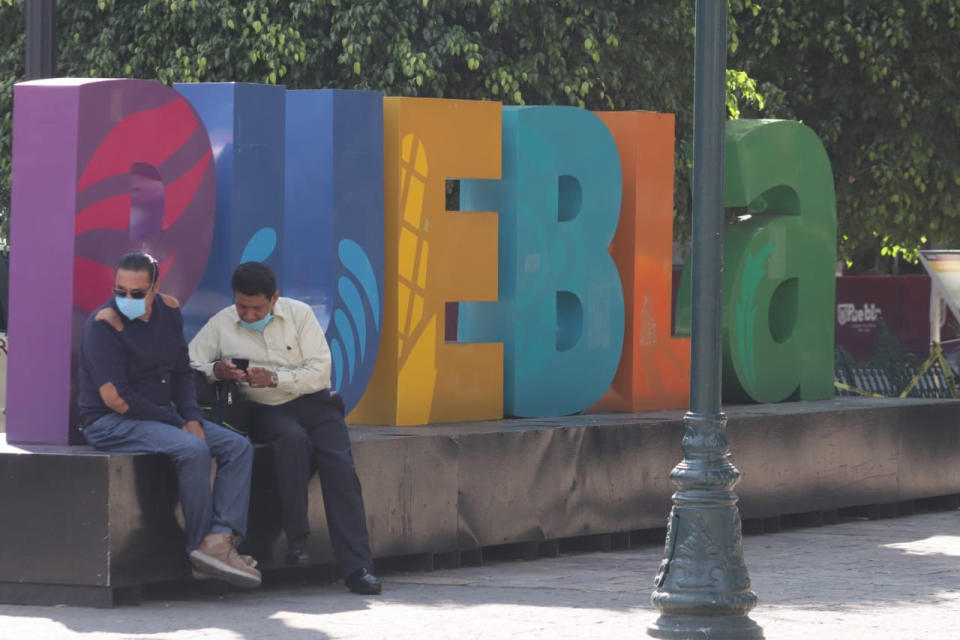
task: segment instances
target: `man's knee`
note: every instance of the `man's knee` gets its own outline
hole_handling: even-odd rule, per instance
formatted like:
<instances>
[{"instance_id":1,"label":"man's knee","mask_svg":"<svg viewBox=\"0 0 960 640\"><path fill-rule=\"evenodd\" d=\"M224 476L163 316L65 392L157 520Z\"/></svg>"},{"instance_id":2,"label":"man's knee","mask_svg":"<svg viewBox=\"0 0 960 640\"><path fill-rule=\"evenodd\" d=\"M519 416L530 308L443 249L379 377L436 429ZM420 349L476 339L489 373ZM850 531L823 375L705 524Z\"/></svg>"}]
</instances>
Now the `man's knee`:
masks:
<instances>
[{"instance_id":1,"label":"man's knee","mask_svg":"<svg viewBox=\"0 0 960 640\"><path fill-rule=\"evenodd\" d=\"M330 421L316 428L312 433L312 445L315 452L315 456L331 464L347 462L351 465L353 464L352 453L352 445L347 426L341 421Z\"/></svg>"},{"instance_id":2,"label":"man's knee","mask_svg":"<svg viewBox=\"0 0 960 640\"><path fill-rule=\"evenodd\" d=\"M313 452L312 462L322 475L339 476L347 476L356 475L355 463L352 456L352 452L348 449L335 449L317 450Z\"/></svg>"},{"instance_id":3,"label":"man's knee","mask_svg":"<svg viewBox=\"0 0 960 640\"><path fill-rule=\"evenodd\" d=\"M301 453L308 455L312 447L312 444L308 435L302 428L287 430L272 442L275 451L281 454L286 455Z\"/></svg>"},{"instance_id":4,"label":"man's knee","mask_svg":"<svg viewBox=\"0 0 960 640\"><path fill-rule=\"evenodd\" d=\"M231 439L229 440L228 449L233 459L252 460L254 452L253 446L247 438L240 435L231 433Z\"/></svg>"},{"instance_id":5,"label":"man's knee","mask_svg":"<svg viewBox=\"0 0 960 640\"><path fill-rule=\"evenodd\" d=\"M211 434L217 443L214 449L214 453L219 457L225 457L231 460L252 460L253 456L253 446L248 438L229 429L213 423L209 423L204 426L211 431Z\"/></svg>"},{"instance_id":6,"label":"man's knee","mask_svg":"<svg viewBox=\"0 0 960 640\"><path fill-rule=\"evenodd\" d=\"M198 437L186 433L189 437L181 439L174 451L170 452L173 458L178 465L187 465L192 463L203 462L209 463L211 457L211 453L206 441Z\"/></svg>"}]
</instances>

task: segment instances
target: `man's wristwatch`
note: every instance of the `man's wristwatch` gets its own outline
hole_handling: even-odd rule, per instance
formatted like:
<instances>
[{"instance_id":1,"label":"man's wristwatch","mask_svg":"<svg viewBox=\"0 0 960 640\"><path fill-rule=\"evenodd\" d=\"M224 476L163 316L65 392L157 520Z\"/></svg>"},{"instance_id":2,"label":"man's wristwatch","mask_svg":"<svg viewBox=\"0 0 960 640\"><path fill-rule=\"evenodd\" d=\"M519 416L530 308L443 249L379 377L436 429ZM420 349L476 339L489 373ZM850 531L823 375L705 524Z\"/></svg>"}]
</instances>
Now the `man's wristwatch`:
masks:
<instances>
[{"instance_id":1,"label":"man's wristwatch","mask_svg":"<svg viewBox=\"0 0 960 640\"><path fill-rule=\"evenodd\" d=\"M277 388L279 380L277 372L271 370L270 375L270 381L269 386L273 388Z\"/></svg>"}]
</instances>

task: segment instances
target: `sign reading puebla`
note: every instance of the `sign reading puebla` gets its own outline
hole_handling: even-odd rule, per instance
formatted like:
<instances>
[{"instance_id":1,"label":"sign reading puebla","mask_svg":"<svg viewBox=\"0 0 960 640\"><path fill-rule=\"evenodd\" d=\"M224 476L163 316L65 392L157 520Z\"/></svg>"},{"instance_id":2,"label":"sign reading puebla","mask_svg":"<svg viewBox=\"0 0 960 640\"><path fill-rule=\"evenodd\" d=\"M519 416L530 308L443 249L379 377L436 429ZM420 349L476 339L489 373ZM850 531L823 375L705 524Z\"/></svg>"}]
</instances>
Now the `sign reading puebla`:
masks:
<instances>
[{"instance_id":1,"label":"sign reading puebla","mask_svg":"<svg viewBox=\"0 0 960 640\"><path fill-rule=\"evenodd\" d=\"M60 444L78 440L71 415L72 375L82 319L111 294L113 267L121 253L144 249L160 259L161 289L183 302L188 340L207 317L232 302L228 275L240 261L265 260L278 272L282 292L310 303L327 334L333 360L333 385L344 396L353 423L407 424L569 414L581 411L634 411L685 407L689 380L689 339L670 333L671 252L674 149L674 116L647 112L596 113L560 106L506 108L495 102L385 97L375 92L328 90L289 91L277 86L225 83L166 85L144 80L58 79L22 83L15 86L9 379L7 428L9 441ZM767 402L832 396L833 306L836 215L829 161L815 133L797 122L739 121L728 125L726 205L747 208L750 217L728 228L724 281L724 380L729 396ZM458 342L447 341L445 310L459 302ZM447 180L461 180L459 212L446 211ZM689 293L682 287L677 318L678 334L689 322Z\"/></svg>"}]
</instances>

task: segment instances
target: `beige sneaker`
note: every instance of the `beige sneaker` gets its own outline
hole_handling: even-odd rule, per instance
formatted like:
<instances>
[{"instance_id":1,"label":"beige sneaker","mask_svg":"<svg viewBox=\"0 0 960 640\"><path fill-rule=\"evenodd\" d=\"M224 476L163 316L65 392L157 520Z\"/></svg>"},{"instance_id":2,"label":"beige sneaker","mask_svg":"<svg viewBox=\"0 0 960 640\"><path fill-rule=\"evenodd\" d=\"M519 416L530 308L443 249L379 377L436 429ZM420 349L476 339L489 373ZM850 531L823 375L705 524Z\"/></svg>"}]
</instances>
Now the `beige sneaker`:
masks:
<instances>
[{"instance_id":1,"label":"beige sneaker","mask_svg":"<svg viewBox=\"0 0 960 640\"><path fill-rule=\"evenodd\" d=\"M235 548L235 539L233 535L225 533L209 533L197 548L189 554L192 566L197 572L221 579L235 586L246 588L255 588L260 586L262 577L260 572L240 557Z\"/></svg>"},{"instance_id":2,"label":"beige sneaker","mask_svg":"<svg viewBox=\"0 0 960 640\"><path fill-rule=\"evenodd\" d=\"M191 568L191 575L193 579L200 580L206 580L218 577L214 574L201 572L194 568ZM258 566L257 560L250 555L238 554L240 559L249 567L254 568Z\"/></svg>"}]
</instances>

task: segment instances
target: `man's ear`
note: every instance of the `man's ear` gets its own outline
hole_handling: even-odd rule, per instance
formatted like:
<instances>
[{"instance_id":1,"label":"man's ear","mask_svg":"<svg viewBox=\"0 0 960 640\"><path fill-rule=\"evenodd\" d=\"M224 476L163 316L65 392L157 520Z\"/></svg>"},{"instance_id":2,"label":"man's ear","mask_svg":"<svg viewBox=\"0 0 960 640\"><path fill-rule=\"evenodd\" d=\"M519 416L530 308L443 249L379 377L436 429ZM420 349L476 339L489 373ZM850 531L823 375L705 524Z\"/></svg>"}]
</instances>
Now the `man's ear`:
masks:
<instances>
[{"instance_id":1,"label":"man's ear","mask_svg":"<svg viewBox=\"0 0 960 640\"><path fill-rule=\"evenodd\" d=\"M278 289L273 295L270 301L271 307L272 309L273 305L275 305L278 300L280 296L280 292Z\"/></svg>"}]
</instances>

